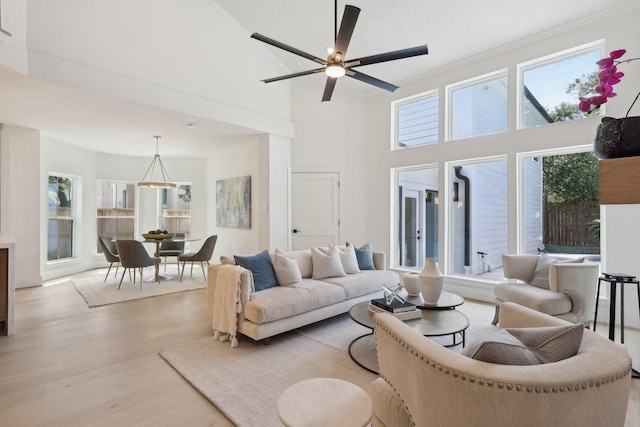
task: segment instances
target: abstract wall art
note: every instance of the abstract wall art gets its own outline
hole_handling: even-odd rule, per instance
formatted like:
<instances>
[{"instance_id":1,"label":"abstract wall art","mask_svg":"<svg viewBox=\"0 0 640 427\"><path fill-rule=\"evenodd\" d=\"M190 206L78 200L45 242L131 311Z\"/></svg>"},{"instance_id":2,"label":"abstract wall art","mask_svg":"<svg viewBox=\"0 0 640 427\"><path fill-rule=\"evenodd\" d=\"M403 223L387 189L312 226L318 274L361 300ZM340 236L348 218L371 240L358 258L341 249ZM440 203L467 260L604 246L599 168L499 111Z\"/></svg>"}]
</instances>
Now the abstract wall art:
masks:
<instances>
[{"instance_id":1,"label":"abstract wall art","mask_svg":"<svg viewBox=\"0 0 640 427\"><path fill-rule=\"evenodd\" d=\"M232 228L251 229L251 176L239 177L216 181L216 226L228 228Z\"/></svg>"}]
</instances>

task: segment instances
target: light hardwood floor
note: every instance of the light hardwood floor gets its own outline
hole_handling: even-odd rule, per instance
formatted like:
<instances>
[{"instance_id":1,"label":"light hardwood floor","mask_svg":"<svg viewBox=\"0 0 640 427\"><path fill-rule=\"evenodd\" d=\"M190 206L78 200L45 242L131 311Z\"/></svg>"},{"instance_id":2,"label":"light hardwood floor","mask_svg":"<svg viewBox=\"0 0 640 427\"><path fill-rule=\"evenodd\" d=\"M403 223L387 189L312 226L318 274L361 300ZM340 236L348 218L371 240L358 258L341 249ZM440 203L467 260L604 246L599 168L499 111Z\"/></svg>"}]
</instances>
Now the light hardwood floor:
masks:
<instances>
[{"instance_id":1,"label":"light hardwood floor","mask_svg":"<svg viewBox=\"0 0 640 427\"><path fill-rule=\"evenodd\" d=\"M16 335L9 337L0 337L0 426L233 426L223 414L192 387L158 355L159 351L211 335L206 309L206 290L191 291L89 309L70 283L16 290ZM634 379L632 385L626 423L628 427L640 425L640 379ZM640 331L627 330L625 336L628 347L640 350ZM598 325L598 332L606 330L606 324Z\"/></svg>"}]
</instances>

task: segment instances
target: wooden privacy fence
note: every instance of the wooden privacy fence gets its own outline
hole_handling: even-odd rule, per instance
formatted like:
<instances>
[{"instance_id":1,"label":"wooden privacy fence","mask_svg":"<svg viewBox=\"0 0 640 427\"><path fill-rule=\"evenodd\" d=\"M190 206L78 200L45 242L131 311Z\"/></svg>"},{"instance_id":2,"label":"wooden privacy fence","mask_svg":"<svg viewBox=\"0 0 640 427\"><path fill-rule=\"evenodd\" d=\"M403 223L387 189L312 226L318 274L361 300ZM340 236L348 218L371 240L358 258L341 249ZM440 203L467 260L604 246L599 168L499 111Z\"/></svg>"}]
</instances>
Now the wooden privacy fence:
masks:
<instances>
[{"instance_id":1,"label":"wooden privacy fence","mask_svg":"<svg viewBox=\"0 0 640 427\"><path fill-rule=\"evenodd\" d=\"M543 226L544 234L544 244L555 248L556 246L565 247L569 247L575 250L567 248L566 252L591 253L599 253L599 241L598 234L594 235L593 229L592 225L593 221L600 218L600 209L599 202L595 201L591 202L586 201L573 204L555 203L551 202L545 203L544 212L544 222Z\"/></svg>"}]
</instances>

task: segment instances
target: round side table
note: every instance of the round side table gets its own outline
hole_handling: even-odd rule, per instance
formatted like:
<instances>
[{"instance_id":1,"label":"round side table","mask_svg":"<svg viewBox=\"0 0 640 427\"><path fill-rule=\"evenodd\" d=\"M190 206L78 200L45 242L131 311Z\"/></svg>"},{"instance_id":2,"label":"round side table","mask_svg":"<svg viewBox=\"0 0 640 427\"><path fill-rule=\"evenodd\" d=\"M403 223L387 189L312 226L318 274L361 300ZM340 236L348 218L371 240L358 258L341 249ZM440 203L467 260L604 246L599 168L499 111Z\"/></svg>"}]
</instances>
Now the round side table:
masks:
<instances>
[{"instance_id":1,"label":"round side table","mask_svg":"<svg viewBox=\"0 0 640 427\"><path fill-rule=\"evenodd\" d=\"M279 398L277 408L280 420L288 427L306 426L310 427L343 426L363 427L369 424L373 411L372 402L368 394L359 387L349 382L333 378L313 378L296 383L285 390Z\"/></svg>"}]
</instances>

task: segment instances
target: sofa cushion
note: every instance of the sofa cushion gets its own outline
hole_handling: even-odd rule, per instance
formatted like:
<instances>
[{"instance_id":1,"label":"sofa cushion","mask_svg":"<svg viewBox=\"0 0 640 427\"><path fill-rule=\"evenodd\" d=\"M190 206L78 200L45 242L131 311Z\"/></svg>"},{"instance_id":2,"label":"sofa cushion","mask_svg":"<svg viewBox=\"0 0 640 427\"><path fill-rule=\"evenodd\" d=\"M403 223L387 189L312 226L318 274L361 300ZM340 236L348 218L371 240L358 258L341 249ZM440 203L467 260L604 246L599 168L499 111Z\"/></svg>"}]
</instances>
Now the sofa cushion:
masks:
<instances>
[{"instance_id":1,"label":"sofa cushion","mask_svg":"<svg viewBox=\"0 0 640 427\"><path fill-rule=\"evenodd\" d=\"M311 252L313 268L313 273L312 277L317 280L331 277L346 276L339 255L337 246L332 246L326 253L317 247L312 247Z\"/></svg>"},{"instance_id":2,"label":"sofa cushion","mask_svg":"<svg viewBox=\"0 0 640 427\"><path fill-rule=\"evenodd\" d=\"M334 277L322 279L323 281L337 285L343 288L347 298L353 298L369 294L378 291L382 291L382 285L392 288L399 282L399 277L396 272L388 270L365 270L358 274L353 274L343 277Z\"/></svg>"},{"instance_id":3,"label":"sofa cushion","mask_svg":"<svg viewBox=\"0 0 640 427\"><path fill-rule=\"evenodd\" d=\"M236 264L243 267L252 272L255 291L258 291L272 287L278 284L277 278L274 271L269 251L265 250L255 255L249 256L242 256L234 255L234 259Z\"/></svg>"},{"instance_id":4,"label":"sofa cushion","mask_svg":"<svg viewBox=\"0 0 640 427\"><path fill-rule=\"evenodd\" d=\"M373 260L373 253L371 243L369 242L359 248L354 246L355 251L358 264L360 270L375 270L375 266ZM346 245L349 246L349 242L346 242Z\"/></svg>"},{"instance_id":5,"label":"sofa cushion","mask_svg":"<svg viewBox=\"0 0 640 427\"><path fill-rule=\"evenodd\" d=\"M585 325L579 324L574 325L530 328L510 328L502 329L481 340L473 343L463 350L462 354L474 359L496 364L515 365L531 365L556 362L576 355L580 346Z\"/></svg>"},{"instance_id":6,"label":"sofa cushion","mask_svg":"<svg viewBox=\"0 0 640 427\"><path fill-rule=\"evenodd\" d=\"M550 289L549 282L549 266L553 263L557 261L557 259L553 257L546 255L541 255L538 259L535 271L531 280L529 283L530 285L545 289Z\"/></svg>"},{"instance_id":7,"label":"sofa cushion","mask_svg":"<svg viewBox=\"0 0 640 427\"><path fill-rule=\"evenodd\" d=\"M584 258L570 259L561 259L557 258L544 254L539 257L532 279L529 283L530 285L545 289L550 289L549 278L549 265L556 263L579 263L583 262Z\"/></svg>"},{"instance_id":8,"label":"sofa cushion","mask_svg":"<svg viewBox=\"0 0 640 427\"><path fill-rule=\"evenodd\" d=\"M497 299L516 303L550 315L557 315L569 312L572 308L572 299L566 294L523 284L513 283L502 283L494 286L494 293Z\"/></svg>"},{"instance_id":9,"label":"sofa cushion","mask_svg":"<svg viewBox=\"0 0 640 427\"><path fill-rule=\"evenodd\" d=\"M302 279L301 285L297 287L284 287L278 286L258 292L253 294L251 300L244 305L244 317L249 321L260 324L282 319L341 302L345 299L344 290L339 286L311 279Z\"/></svg>"},{"instance_id":10,"label":"sofa cushion","mask_svg":"<svg viewBox=\"0 0 640 427\"><path fill-rule=\"evenodd\" d=\"M279 285L284 286L291 286L296 287L300 286L302 278L298 264L294 258L288 256L280 250L276 248L272 257L272 263Z\"/></svg>"}]
</instances>

